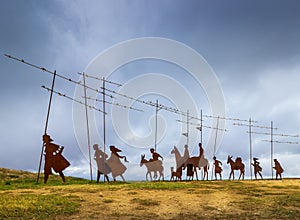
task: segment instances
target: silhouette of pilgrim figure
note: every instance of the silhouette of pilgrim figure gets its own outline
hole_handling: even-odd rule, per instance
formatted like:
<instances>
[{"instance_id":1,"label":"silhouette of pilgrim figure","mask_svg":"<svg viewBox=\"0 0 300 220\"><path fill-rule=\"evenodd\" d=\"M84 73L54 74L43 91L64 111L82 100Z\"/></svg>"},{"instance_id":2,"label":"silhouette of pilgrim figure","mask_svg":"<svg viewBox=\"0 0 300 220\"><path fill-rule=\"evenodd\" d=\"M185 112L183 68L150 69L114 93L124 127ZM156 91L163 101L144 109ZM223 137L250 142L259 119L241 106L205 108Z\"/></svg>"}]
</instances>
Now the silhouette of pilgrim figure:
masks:
<instances>
[{"instance_id":1,"label":"silhouette of pilgrim figure","mask_svg":"<svg viewBox=\"0 0 300 220\"><path fill-rule=\"evenodd\" d=\"M93 147L95 151L94 158L96 160L98 169L97 174L97 182L98 184L101 174L103 174L105 179L109 182L109 179L107 175L108 174L112 171L106 162L107 157L108 159L108 155L100 149L99 150L98 144L94 144Z\"/></svg>"},{"instance_id":2,"label":"silhouette of pilgrim figure","mask_svg":"<svg viewBox=\"0 0 300 220\"><path fill-rule=\"evenodd\" d=\"M189 150L188 149L188 145L185 145L184 148L185 148L184 151L183 159L184 163L188 158L190 158Z\"/></svg>"},{"instance_id":3,"label":"silhouette of pilgrim figure","mask_svg":"<svg viewBox=\"0 0 300 220\"><path fill-rule=\"evenodd\" d=\"M277 159L274 159L275 166L273 167L276 171L276 179L277 181L279 175L280 179L282 179L282 175L281 175L283 172L284 171Z\"/></svg>"},{"instance_id":4,"label":"silhouette of pilgrim figure","mask_svg":"<svg viewBox=\"0 0 300 220\"><path fill-rule=\"evenodd\" d=\"M189 158L184 162L183 169L185 169L189 163L193 165L193 173L196 174L196 178L198 181L197 167L200 170L202 166L204 170L204 178L203 178L204 180L206 176L208 180L208 167L209 169L208 161L204 156L204 150L201 143L198 144L199 148L199 156L194 156ZM192 166L188 167L191 168L191 167ZM191 172L190 173L191 175Z\"/></svg>"},{"instance_id":5,"label":"silhouette of pilgrim figure","mask_svg":"<svg viewBox=\"0 0 300 220\"><path fill-rule=\"evenodd\" d=\"M150 151L152 154L152 158L149 160L150 162L159 160L160 157L163 161L163 157L159 154L156 152L155 152L154 148L151 148Z\"/></svg>"},{"instance_id":6,"label":"silhouette of pilgrim figure","mask_svg":"<svg viewBox=\"0 0 300 220\"><path fill-rule=\"evenodd\" d=\"M163 173L164 169L162 165L162 161L160 160L156 160L151 162L146 159L145 160L145 155L141 155L141 159L140 164L141 168L144 164L146 166L147 170L146 176L146 180L148 181L148 177L149 175L152 182L152 179L153 181L151 172L154 172L154 176L156 180L157 178L157 173L158 171L160 175L158 179L159 181L162 176L162 180L164 180L164 175Z\"/></svg>"},{"instance_id":7,"label":"silhouette of pilgrim figure","mask_svg":"<svg viewBox=\"0 0 300 220\"><path fill-rule=\"evenodd\" d=\"M45 160L44 169L44 183L47 183L48 178L51 173L52 175L52 169L61 176L61 177L64 183L65 182L65 178L63 172L61 172L71 164L62 156L62 154L64 147L53 143L51 142L53 141L49 135L45 134L43 135L44 149Z\"/></svg>"},{"instance_id":8,"label":"silhouette of pilgrim figure","mask_svg":"<svg viewBox=\"0 0 300 220\"><path fill-rule=\"evenodd\" d=\"M152 153L152 157L153 158L149 159L149 162L159 161L159 159L160 157L163 161L163 158L160 154L156 152L154 148L151 148L150 151ZM155 180L158 176L158 174L156 170L154 173L154 178Z\"/></svg>"},{"instance_id":9,"label":"silhouette of pilgrim figure","mask_svg":"<svg viewBox=\"0 0 300 220\"><path fill-rule=\"evenodd\" d=\"M116 181L116 177L119 176L121 177L124 182L125 180L123 174L126 170L127 169L125 165L123 165L120 159L124 159L125 162L128 162L125 156L121 156L117 153L119 152L123 152L121 150L112 145L113 146L110 146L111 155L109 159L107 160L107 164L108 164L111 170L113 179Z\"/></svg>"},{"instance_id":10,"label":"silhouette of pilgrim figure","mask_svg":"<svg viewBox=\"0 0 300 220\"><path fill-rule=\"evenodd\" d=\"M215 174L215 178L217 181L217 174L221 175L220 176L220 180L222 180L222 177L221 172L223 171L221 165L222 167L222 162L216 159L215 155L213 158L214 162Z\"/></svg>"},{"instance_id":11,"label":"silhouette of pilgrim figure","mask_svg":"<svg viewBox=\"0 0 300 220\"><path fill-rule=\"evenodd\" d=\"M198 145L200 149L200 155L199 153L200 159L203 158L204 154L204 150L202 146L202 143L199 143Z\"/></svg>"},{"instance_id":12,"label":"silhouette of pilgrim figure","mask_svg":"<svg viewBox=\"0 0 300 220\"><path fill-rule=\"evenodd\" d=\"M262 169L263 168L259 165L260 163L259 161L258 163L258 158L253 157L255 158L253 158L254 163L250 163L254 166L254 169L255 179L257 179L257 174L259 174L261 178L262 180L263 178L261 173Z\"/></svg>"}]
</instances>

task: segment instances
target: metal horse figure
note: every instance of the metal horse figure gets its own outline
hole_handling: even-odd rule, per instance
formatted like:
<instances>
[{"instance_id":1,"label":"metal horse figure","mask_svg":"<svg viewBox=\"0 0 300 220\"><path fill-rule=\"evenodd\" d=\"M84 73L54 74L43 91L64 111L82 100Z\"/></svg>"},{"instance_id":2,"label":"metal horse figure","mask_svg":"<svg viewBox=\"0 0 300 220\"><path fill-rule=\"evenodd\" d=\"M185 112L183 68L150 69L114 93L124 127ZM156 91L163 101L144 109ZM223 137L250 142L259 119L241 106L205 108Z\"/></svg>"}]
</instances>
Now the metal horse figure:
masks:
<instances>
[{"instance_id":1,"label":"metal horse figure","mask_svg":"<svg viewBox=\"0 0 300 220\"><path fill-rule=\"evenodd\" d=\"M208 171L209 165L208 160L201 155L194 157L186 158L182 157L178 149L174 146L173 151L172 149L171 153L175 154L176 163L177 165L177 169L181 167L185 168L188 164L192 164L193 166L194 172L196 175L197 181L198 179L197 170L197 166L200 170L202 166L204 169L204 178L202 179L205 179L205 175L206 176L208 180ZM201 148L200 146L202 145L199 145L200 149Z\"/></svg>"},{"instance_id":2,"label":"metal horse figure","mask_svg":"<svg viewBox=\"0 0 300 220\"><path fill-rule=\"evenodd\" d=\"M233 178L234 181L234 170L240 170L240 174L239 179L240 181L241 175L243 180L244 180L245 165L242 163L242 159L239 157L237 157L235 163L232 159L232 156L228 156L227 164L230 164L231 168L230 176L229 177L229 181L231 178L231 174Z\"/></svg>"},{"instance_id":3,"label":"metal horse figure","mask_svg":"<svg viewBox=\"0 0 300 220\"><path fill-rule=\"evenodd\" d=\"M151 172L155 172L153 173L159 172L159 176L158 179L159 181L161 177L163 181L164 180L164 176L163 171L164 169L162 165L162 161L159 160L151 162L146 159L145 160L145 155L141 155L141 159L140 166L142 167L144 164L147 168L146 179L148 182L148 175L150 175L151 182L152 180L152 176Z\"/></svg>"}]
</instances>

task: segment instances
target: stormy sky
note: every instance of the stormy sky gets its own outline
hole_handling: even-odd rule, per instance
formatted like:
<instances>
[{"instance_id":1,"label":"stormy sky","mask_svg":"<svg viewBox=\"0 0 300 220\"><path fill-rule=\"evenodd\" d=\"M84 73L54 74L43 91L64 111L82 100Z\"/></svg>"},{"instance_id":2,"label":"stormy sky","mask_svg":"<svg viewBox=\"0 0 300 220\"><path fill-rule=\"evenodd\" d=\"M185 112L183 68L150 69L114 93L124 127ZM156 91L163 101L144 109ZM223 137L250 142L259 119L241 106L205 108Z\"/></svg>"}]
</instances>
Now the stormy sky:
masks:
<instances>
[{"instance_id":1,"label":"stormy sky","mask_svg":"<svg viewBox=\"0 0 300 220\"><path fill-rule=\"evenodd\" d=\"M295 0L279 1L275 0L253 1L194 1L190 0L186 1L146 1L142 0L120 1L30 1L3 0L0 9L0 44L1 58L0 128L1 140L0 167L36 171L38 167L49 97L49 93L41 88L42 84L51 87L52 75L7 58L3 54L9 54L46 68L52 71L57 70L60 74L78 81L83 81L78 72L86 71L99 55L113 46L122 42L138 38L152 37L170 39L181 43L194 50L204 58L215 74L223 92L225 103L226 117L244 119L253 118L258 126L270 126L271 120L278 129L273 133L296 135L300 133L300 91L299 86L300 72L300 2ZM213 113L203 85L199 87L184 69L167 62L146 59L128 63L109 74L108 79L123 84L126 88L110 87L133 95L144 88L147 93L139 95L141 99L154 101L158 99L167 106L178 107L184 106L186 96L190 95L197 107L193 113L198 116L201 108L206 115ZM71 162L72 166L66 169L65 174L89 178L87 147L79 137L75 128L78 117L83 120L85 115L74 115L74 104L70 100L54 95L49 121L48 132L58 144L65 146L64 156ZM225 120L225 128L229 131L219 134L217 158L223 162L224 178L228 177L227 155L242 157L246 165L246 177L250 178L249 163L249 140L248 127L234 126L234 121ZM107 105L107 145L113 144L119 146L130 162L127 166L126 179L144 179L145 167L139 167L140 154L146 154L147 159L151 156L149 150L154 144L145 142L145 146L137 147L124 142L131 137L121 137L116 134L114 123L120 125L112 115L113 109ZM186 126L175 121L179 119L186 120L166 111L159 110L159 138L158 151L164 156L165 172L168 176L170 166L174 166L174 156L169 153L174 145L178 145L182 153L185 137L181 135ZM300 177L300 144L274 143L274 157L280 161L285 171L283 177ZM142 137L150 133L153 134L155 109L132 102L133 107L144 109L144 113L129 111L128 115L132 132ZM262 141L271 139L268 135L252 134L253 156L258 157L263 168L263 176L271 177L270 150L270 143ZM189 94L179 93L173 101L168 94L158 93L147 86L158 75L172 78L175 84L185 88ZM92 131L91 143L102 143L97 137L102 135L103 127L102 115L89 111L90 116L95 118L97 129ZM57 78L55 86L57 90L72 97L76 95L76 85ZM199 141L199 132L191 124L190 129L194 134L189 154L197 155L199 151L195 144ZM206 128L203 132L203 146L209 153L212 147L208 140L215 132ZM299 142L299 137L274 136L274 140L284 142ZM216 121L206 118L204 122L209 126L216 127ZM269 133L269 129L253 128L255 132ZM130 90L131 82L139 79L138 83ZM81 132L86 135L85 125L82 121ZM101 104L93 103L98 108L102 108Z\"/></svg>"}]
</instances>

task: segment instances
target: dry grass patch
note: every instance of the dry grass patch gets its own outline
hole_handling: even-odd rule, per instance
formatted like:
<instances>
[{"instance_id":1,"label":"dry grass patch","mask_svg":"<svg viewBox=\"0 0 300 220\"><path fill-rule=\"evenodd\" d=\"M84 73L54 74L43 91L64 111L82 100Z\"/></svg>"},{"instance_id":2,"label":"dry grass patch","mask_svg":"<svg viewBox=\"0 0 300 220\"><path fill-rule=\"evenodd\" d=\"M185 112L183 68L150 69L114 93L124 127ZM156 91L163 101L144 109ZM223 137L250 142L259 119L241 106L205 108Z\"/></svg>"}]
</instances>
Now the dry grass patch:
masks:
<instances>
[{"instance_id":1,"label":"dry grass patch","mask_svg":"<svg viewBox=\"0 0 300 220\"><path fill-rule=\"evenodd\" d=\"M86 181L69 178L64 186L58 181L53 178L47 185L41 184L36 185L33 178L26 177L28 181L21 182L22 176L16 178L13 173L9 173L4 180L0 181L0 192L1 200L0 219L8 219L21 218L21 213L32 213L24 219L145 219L223 219L300 219L300 179L287 179L280 181L271 180L255 181L202 181L180 182L134 182L124 183L120 182L112 183L90 183ZM10 181L10 185L5 185L6 181Z\"/></svg>"}]
</instances>

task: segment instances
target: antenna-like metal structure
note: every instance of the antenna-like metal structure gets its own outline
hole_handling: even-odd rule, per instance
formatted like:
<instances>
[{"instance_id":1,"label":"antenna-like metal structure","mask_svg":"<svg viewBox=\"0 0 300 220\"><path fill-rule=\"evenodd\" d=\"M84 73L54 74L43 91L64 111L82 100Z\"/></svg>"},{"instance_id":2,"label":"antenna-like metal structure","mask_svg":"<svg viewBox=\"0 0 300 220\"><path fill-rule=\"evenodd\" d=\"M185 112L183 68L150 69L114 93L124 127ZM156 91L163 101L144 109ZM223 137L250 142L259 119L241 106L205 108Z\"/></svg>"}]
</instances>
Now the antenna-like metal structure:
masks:
<instances>
[{"instance_id":1,"label":"antenna-like metal structure","mask_svg":"<svg viewBox=\"0 0 300 220\"><path fill-rule=\"evenodd\" d=\"M274 130L278 130L278 128L274 127L273 121L271 121L270 126L265 126L253 125L252 122L258 122L256 121L252 121L250 118L249 123L250 124L237 123L233 123L233 125L242 126L247 126L249 127L249 131L246 132L249 133L249 140L251 148L250 155L250 166L251 168L252 146L252 134L269 135L270 135L270 140L264 140L262 141L270 142L270 161L271 169L272 179L274 178L273 169L273 161L274 147L274 143L279 143L294 144L298 144L298 142L290 142L274 141L274 136L293 137L299 137L299 135L279 134L274 134ZM270 132L261 132L253 131L252 128L269 129L270 129Z\"/></svg>"},{"instance_id":2,"label":"antenna-like metal structure","mask_svg":"<svg viewBox=\"0 0 300 220\"><path fill-rule=\"evenodd\" d=\"M103 114L103 144L104 154L106 151L106 116L107 115ZM103 77L102 81L103 79L102 98L103 100L102 105L103 111L105 111L105 106L106 108L105 101L105 78ZM105 182L105 178L104 176L104 180Z\"/></svg>"},{"instance_id":3,"label":"antenna-like metal structure","mask_svg":"<svg viewBox=\"0 0 300 220\"><path fill-rule=\"evenodd\" d=\"M158 111L162 109L160 108L158 100L156 100L155 107L156 107L155 110L155 152L157 148L157 137L158 121Z\"/></svg>"},{"instance_id":4,"label":"antenna-like metal structure","mask_svg":"<svg viewBox=\"0 0 300 220\"><path fill-rule=\"evenodd\" d=\"M42 87L41 85L41 87L49 92L53 92L53 93L58 95L59 96L63 97L79 104L84 105L85 105L85 103L81 101L75 99L67 95L47 87L43 85ZM97 108L96 108L93 106L87 104L87 107L90 109L92 109L99 112L103 113L103 111L101 109ZM105 111L104 114L107 114Z\"/></svg>"},{"instance_id":5,"label":"antenna-like metal structure","mask_svg":"<svg viewBox=\"0 0 300 220\"><path fill-rule=\"evenodd\" d=\"M272 122L271 120L270 133L261 133L265 135L270 135L270 140L264 140L262 141L270 142L271 149L270 150L270 163L272 175L272 179L274 179L273 163L274 147L274 143L292 144L298 144L298 142L279 141L275 141L274 138L274 136L292 137L299 137L299 135L281 134L274 134L273 130L274 130L273 124L273 120Z\"/></svg>"},{"instance_id":6,"label":"antenna-like metal structure","mask_svg":"<svg viewBox=\"0 0 300 220\"><path fill-rule=\"evenodd\" d=\"M252 123L256 123L258 122L253 120L252 121L251 116L248 121L248 124L240 123L233 123L233 125L240 126L244 126L248 127L249 139L249 149L250 147L249 154L249 167L251 180L253 179L252 176L253 176L252 173L252 169L251 165L253 156L253 152L252 139L252 127L254 127L265 128L261 126L257 126Z\"/></svg>"},{"instance_id":7,"label":"antenna-like metal structure","mask_svg":"<svg viewBox=\"0 0 300 220\"><path fill-rule=\"evenodd\" d=\"M49 118L51 106L53 92L52 92L54 88L56 73L56 71L54 71L52 83L51 87L52 89L50 90L52 90L50 94L49 100L47 113L45 125L44 134L45 136L47 132ZM38 169L37 183L39 182L41 167L43 155L44 150L45 146L45 144L44 139L43 141L40 157Z\"/></svg>"},{"instance_id":8,"label":"antenna-like metal structure","mask_svg":"<svg viewBox=\"0 0 300 220\"><path fill-rule=\"evenodd\" d=\"M92 167L91 154L90 137L89 126L88 115L87 102L86 87L85 74L83 73L84 92L85 110L86 120L87 136L88 152L89 156L89 160L90 174L91 181L93 180L92 175Z\"/></svg>"},{"instance_id":9,"label":"antenna-like metal structure","mask_svg":"<svg viewBox=\"0 0 300 220\"><path fill-rule=\"evenodd\" d=\"M253 156L252 153L252 121L250 116L249 121L249 143L250 149L249 154L250 152L249 162L249 166L251 179L252 181L252 170L251 165Z\"/></svg>"}]
</instances>

